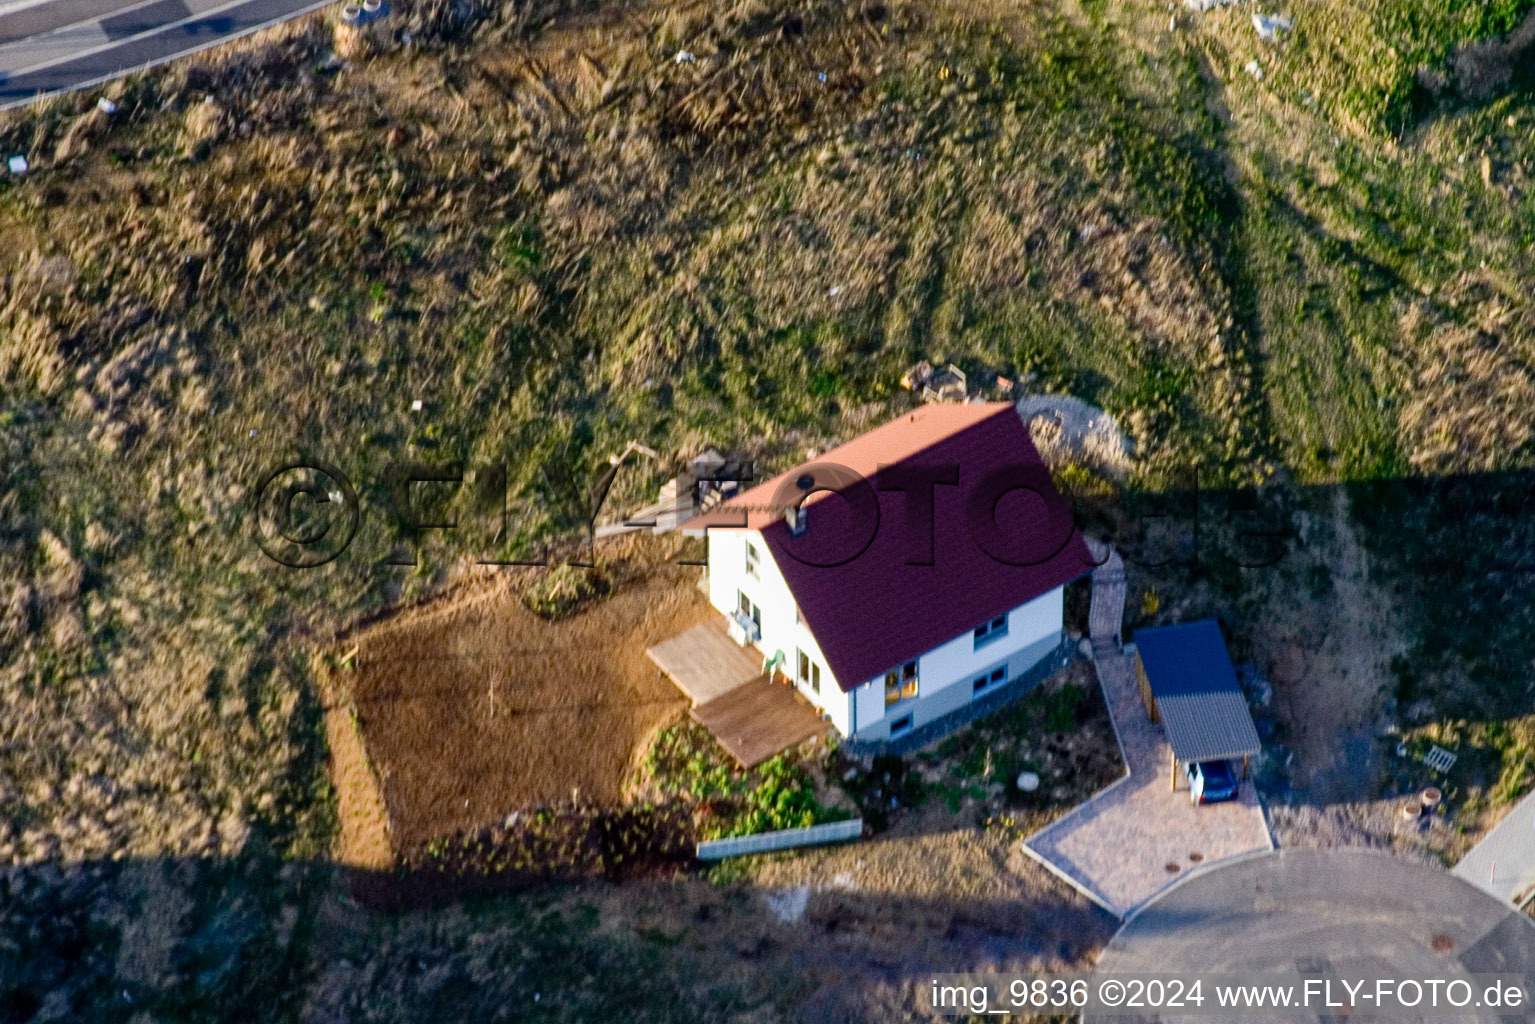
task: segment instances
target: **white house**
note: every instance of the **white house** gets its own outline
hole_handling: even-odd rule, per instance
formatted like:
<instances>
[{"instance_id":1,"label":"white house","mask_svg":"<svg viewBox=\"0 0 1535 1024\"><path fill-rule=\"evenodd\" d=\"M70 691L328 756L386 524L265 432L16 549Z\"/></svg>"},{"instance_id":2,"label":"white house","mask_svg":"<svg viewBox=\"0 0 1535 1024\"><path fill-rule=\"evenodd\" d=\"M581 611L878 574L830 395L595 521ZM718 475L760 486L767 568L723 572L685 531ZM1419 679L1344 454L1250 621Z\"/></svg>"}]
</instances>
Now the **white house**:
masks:
<instances>
[{"instance_id":1,"label":"white house","mask_svg":"<svg viewBox=\"0 0 1535 1024\"><path fill-rule=\"evenodd\" d=\"M683 532L707 537L709 601L724 614L737 641L751 644L847 737L881 744L958 721L968 706L1005 689L1058 650L1062 642L1064 585L1092 568L1087 549L1011 403L928 405L748 490L682 526Z\"/></svg>"}]
</instances>

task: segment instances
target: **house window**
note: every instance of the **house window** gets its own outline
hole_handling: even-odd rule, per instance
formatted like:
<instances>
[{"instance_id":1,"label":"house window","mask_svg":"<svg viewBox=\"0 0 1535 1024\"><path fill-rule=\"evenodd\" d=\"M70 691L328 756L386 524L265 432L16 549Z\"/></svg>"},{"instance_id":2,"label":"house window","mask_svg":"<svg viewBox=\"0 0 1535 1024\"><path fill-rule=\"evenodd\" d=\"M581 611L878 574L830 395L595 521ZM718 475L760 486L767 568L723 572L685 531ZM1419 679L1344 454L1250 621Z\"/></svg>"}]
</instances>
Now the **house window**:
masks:
<instances>
[{"instance_id":1,"label":"house window","mask_svg":"<svg viewBox=\"0 0 1535 1024\"><path fill-rule=\"evenodd\" d=\"M796 625L802 624L803 620L800 609L797 603L795 603L794 610L794 621Z\"/></svg>"},{"instance_id":2,"label":"house window","mask_svg":"<svg viewBox=\"0 0 1535 1024\"><path fill-rule=\"evenodd\" d=\"M912 716L908 714L892 722L890 728L890 734L892 738L906 733L910 731L912 727Z\"/></svg>"},{"instance_id":3,"label":"house window","mask_svg":"<svg viewBox=\"0 0 1535 1024\"><path fill-rule=\"evenodd\" d=\"M987 623L974 629L974 647L978 648L992 641L1007 635L1008 627L1007 616L1003 615L993 619Z\"/></svg>"},{"instance_id":4,"label":"house window","mask_svg":"<svg viewBox=\"0 0 1535 1024\"><path fill-rule=\"evenodd\" d=\"M808 685L813 692L819 694L820 690L820 672L819 665L815 663L802 650L797 652L798 656L797 667L797 678L800 683Z\"/></svg>"},{"instance_id":5,"label":"house window","mask_svg":"<svg viewBox=\"0 0 1535 1024\"><path fill-rule=\"evenodd\" d=\"M752 621L760 636L761 624L761 613L760 606L755 605L744 592L738 590L738 603L739 617Z\"/></svg>"},{"instance_id":6,"label":"house window","mask_svg":"<svg viewBox=\"0 0 1535 1024\"><path fill-rule=\"evenodd\" d=\"M759 566L760 558L759 553L754 544L748 541L745 546L745 565L746 573L753 578L759 578Z\"/></svg>"},{"instance_id":7,"label":"house window","mask_svg":"<svg viewBox=\"0 0 1535 1024\"><path fill-rule=\"evenodd\" d=\"M993 670L987 675L979 676L973 680L973 692L977 693L1004 680L1006 676L1006 667L1002 666Z\"/></svg>"},{"instance_id":8,"label":"house window","mask_svg":"<svg viewBox=\"0 0 1535 1024\"><path fill-rule=\"evenodd\" d=\"M887 673L885 677L885 705L889 707L903 700L918 696L918 686L917 661L913 660L908 662L899 668Z\"/></svg>"}]
</instances>

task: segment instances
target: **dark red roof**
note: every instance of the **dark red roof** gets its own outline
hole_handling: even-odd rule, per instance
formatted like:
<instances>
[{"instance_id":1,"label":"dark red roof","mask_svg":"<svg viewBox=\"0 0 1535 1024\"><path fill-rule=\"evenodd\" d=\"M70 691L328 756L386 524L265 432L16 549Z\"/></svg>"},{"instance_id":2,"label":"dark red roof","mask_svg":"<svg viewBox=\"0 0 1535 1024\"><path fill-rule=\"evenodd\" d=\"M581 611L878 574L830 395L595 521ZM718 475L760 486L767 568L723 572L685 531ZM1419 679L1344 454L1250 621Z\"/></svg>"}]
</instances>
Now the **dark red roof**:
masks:
<instances>
[{"instance_id":1,"label":"dark red roof","mask_svg":"<svg viewBox=\"0 0 1535 1024\"><path fill-rule=\"evenodd\" d=\"M742 494L688 527L742 525L741 509L761 533L842 689L851 689L1085 573L1091 565L1087 546L1073 524L1069 503L1056 491L1019 415L1010 403L929 406L885 425ZM796 538L776 509L794 505L808 476L817 490L805 503L806 531Z\"/></svg>"}]
</instances>

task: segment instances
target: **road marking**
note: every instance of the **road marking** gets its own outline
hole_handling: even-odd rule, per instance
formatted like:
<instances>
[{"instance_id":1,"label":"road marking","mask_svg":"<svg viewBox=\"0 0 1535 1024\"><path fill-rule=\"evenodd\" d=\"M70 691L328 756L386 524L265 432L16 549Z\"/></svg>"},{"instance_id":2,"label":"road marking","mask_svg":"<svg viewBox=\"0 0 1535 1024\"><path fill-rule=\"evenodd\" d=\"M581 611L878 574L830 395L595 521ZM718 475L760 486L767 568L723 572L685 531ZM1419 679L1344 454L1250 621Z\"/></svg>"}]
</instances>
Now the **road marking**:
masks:
<instances>
[{"instance_id":1,"label":"road marking","mask_svg":"<svg viewBox=\"0 0 1535 1024\"><path fill-rule=\"evenodd\" d=\"M10 74L68 59L111 42L95 21L62 29L28 40L0 45L0 75Z\"/></svg>"}]
</instances>

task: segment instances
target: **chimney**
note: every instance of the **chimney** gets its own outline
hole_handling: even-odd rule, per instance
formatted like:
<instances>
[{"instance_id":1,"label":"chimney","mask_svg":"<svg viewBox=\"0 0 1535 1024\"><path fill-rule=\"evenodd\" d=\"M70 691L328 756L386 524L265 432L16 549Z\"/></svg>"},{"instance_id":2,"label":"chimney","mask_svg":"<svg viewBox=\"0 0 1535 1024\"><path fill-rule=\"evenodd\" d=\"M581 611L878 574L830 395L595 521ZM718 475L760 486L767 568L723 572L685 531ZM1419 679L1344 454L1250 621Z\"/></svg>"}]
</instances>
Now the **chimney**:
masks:
<instances>
[{"instance_id":1,"label":"chimney","mask_svg":"<svg viewBox=\"0 0 1535 1024\"><path fill-rule=\"evenodd\" d=\"M785 508L784 516L790 535L795 537L803 535L807 527L806 515L807 511L804 506L805 498L815 485L814 477L809 472L799 476L796 481L796 485L803 494L797 504Z\"/></svg>"}]
</instances>

